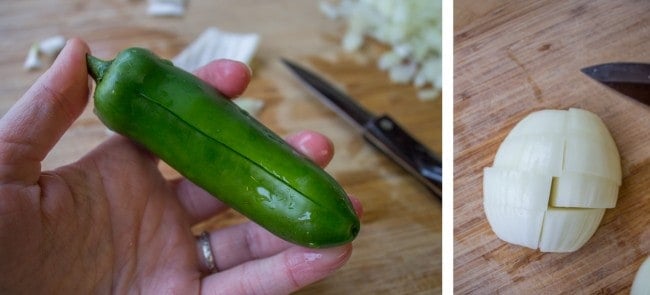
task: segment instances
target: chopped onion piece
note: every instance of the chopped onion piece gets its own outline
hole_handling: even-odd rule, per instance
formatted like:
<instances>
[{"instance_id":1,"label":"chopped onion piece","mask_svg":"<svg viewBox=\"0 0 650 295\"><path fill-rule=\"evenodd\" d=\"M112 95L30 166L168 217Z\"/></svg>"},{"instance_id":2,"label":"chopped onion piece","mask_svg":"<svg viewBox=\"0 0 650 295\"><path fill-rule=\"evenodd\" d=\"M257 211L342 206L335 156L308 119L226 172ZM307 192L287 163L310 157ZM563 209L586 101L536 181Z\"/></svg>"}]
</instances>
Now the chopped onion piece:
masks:
<instances>
[{"instance_id":1,"label":"chopped onion piece","mask_svg":"<svg viewBox=\"0 0 650 295\"><path fill-rule=\"evenodd\" d=\"M65 45L67 40L64 36L58 35L57 36L53 36L45 39L39 42L39 51L44 54L50 57L56 57Z\"/></svg>"},{"instance_id":2,"label":"chopped onion piece","mask_svg":"<svg viewBox=\"0 0 650 295\"><path fill-rule=\"evenodd\" d=\"M190 72L216 59L225 58L240 61L247 64L251 61L257 49L259 41L259 35L255 34L242 34L223 31L214 27L207 29L193 42L172 60L175 65Z\"/></svg>"},{"instance_id":3,"label":"chopped onion piece","mask_svg":"<svg viewBox=\"0 0 650 295\"><path fill-rule=\"evenodd\" d=\"M147 9L147 14L154 16L180 16L184 15L185 11L185 0L149 0L148 11Z\"/></svg>"},{"instance_id":4,"label":"chopped onion piece","mask_svg":"<svg viewBox=\"0 0 650 295\"><path fill-rule=\"evenodd\" d=\"M43 57L49 58L51 62L54 59L64 47L67 41L66 37L59 35L46 38L36 43L32 44L29 50L25 61L23 67L27 70L32 70L39 69L43 67Z\"/></svg>"},{"instance_id":5,"label":"chopped onion piece","mask_svg":"<svg viewBox=\"0 0 650 295\"><path fill-rule=\"evenodd\" d=\"M253 117L257 117L264 105L264 101L263 101L259 99L244 97L240 97L233 100L233 102L239 107L248 113Z\"/></svg>"},{"instance_id":6,"label":"chopped onion piece","mask_svg":"<svg viewBox=\"0 0 650 295\"><path fill-rule=\"evenodd\" d=\"M33 44L30 48L29 50L23 66L25 70L33 70L41 68L43 65L40 59L39 54L39 48L38 44Z\"/></svg>"},{"instance_id":7,"label":"chopped onion piece","mask_svg":"<svg viewBox=\"0 0 650 295\"><path fill-rule=\"evenodd\" d=\"M336 5L331 2L324 1L320 2L320 9L327 16L331 18L343 18L347 20L347 30L342 39L342 47L347 51L354 51L360 49L364 43L364 37L373 38L390 46L391 50L378 59L378 67L382 70L388 71L391 81L398 83L411 83L419 89L418 96L422 99L432 99L438 96L442 83L441 74L442 28L441 0L413 0L409 1L389 0L378 1L368 0L340 0Z\"/></svg>"}]
</instances>

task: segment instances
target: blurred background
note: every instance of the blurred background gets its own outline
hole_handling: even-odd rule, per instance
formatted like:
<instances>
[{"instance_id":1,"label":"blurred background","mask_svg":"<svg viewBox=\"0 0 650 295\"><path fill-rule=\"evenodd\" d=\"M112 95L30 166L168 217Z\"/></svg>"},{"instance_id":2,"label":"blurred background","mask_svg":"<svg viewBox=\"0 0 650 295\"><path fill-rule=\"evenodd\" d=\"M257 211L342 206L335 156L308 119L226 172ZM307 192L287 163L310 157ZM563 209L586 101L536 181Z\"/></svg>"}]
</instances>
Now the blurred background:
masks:
<instances>
[{"instance_id":1,"label":"blurred background","mask_svg":"<svg viewBox=\"0 0 650 295\"><path fill-rule=\"evenodd\" d=\"M75 0L30 1L4 1L0 4L0 115L5 113L51 63L53 58L42 53L38 55L41 66L24 64L32 46L56 36L64 38L82 37L89 45L94 56L111 60L121 50L132 46L147 48L164 57L172 60L210 28L234 34L252 34L258 38L253 47L228 49L253 52L247 61L254 72L249 88L242 96L252 99L262 106L254 116L282 136L308 128L326 134L334 143L336 154L326 170L364 204L361 234L354 243L355 250L348 264L331 277L298 293L300 294L431 294L441 292L441 202L391 160L364 142L358 129L319 102L313 94L284 67L279 58L290 58L328 79L376 115L388 113L412 135L440 156L442 151L439 59L431 64L438 71L422 70L439 80L412 81L410 71L423 69L403 57L405 48L397 49L381 37L370 37L365 33L389 22L396 12L404 30L426 29L440 35L439 10L419 10L420 14L415 16L408 14L418 10L407 5L430 5L439 1L411 2L416 4L400 4L401 1L385 1L392 4L383 10L372 10L373 5L360 6L359 1L181 1L181 7L151 7L156 4L148 1L75 1ZM76 160L111 135L92 112L92 99L83 115L73 125L43 163L43 169L51 169ZM196 232L246 221L233 210L196 226ZM161 163L161 169L167 177L179 176L173 170ZM215 40L227 44L236 38ZM379 30L391 30L394 26L381 26ZM422 14L423 11L431 11L432 18ZM399 59L385 54L397 52ZM381 21L368 23L373 17Z\"/></svg>"}]
</instances>

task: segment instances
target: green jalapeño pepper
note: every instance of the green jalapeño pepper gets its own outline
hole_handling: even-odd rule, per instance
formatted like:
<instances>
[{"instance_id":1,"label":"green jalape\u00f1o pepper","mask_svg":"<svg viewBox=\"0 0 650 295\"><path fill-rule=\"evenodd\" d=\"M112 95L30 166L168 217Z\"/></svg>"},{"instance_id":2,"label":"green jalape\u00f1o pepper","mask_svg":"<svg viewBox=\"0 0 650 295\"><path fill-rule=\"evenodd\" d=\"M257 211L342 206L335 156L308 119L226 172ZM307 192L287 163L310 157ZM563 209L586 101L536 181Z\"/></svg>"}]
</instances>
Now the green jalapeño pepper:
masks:
<instances>
[{"instance_id":1,"label":"green jalape\u00f1o pepper","mask_svg":"<svg viewBox=\"0 0 650 295\"><path fill-rule=\"evenodd\" d=\"M358 233L360 224L346 193L334 179L322 169L298 153L275 134L238 107L208 84L144 49L132 48L121 51L113 61L104 61L87 55L88 72L97 83L94 95L95 113L106 126L142 145L191 181L274 234L290 242L307 247L331 247L351 242Z\"/></svg>"}]
</instances>

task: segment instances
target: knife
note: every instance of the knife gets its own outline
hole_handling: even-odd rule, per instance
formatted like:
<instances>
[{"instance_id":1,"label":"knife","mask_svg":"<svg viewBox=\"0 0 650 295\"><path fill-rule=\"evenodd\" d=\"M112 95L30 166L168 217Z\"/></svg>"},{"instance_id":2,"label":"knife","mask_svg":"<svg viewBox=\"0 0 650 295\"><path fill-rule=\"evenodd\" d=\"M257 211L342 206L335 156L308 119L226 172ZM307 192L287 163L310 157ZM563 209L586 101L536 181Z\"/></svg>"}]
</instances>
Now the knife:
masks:
<instances>
[{"instance_id":1,"label":"knife","mask_svg":"<svg viewBox=\"0 0 650 295\"><path fill-rule=\"evenodd\" d=\"M359 105L350 97L314 73L291 61L282 58L283 63L301 80L315 92L322 102L338 113L342 114L361 130L364 139L384 153L426 186L435 195L442 201L442 163L440 158L412 136L394 120L387 115L376 116Z\"/></svg>"},{"instance_id":2,"label":"knife","mask_svg":"<svg viewBox=\"0 0 650 295\"><path fill-rule=\"evenodd\" d=\"M603 84L627 96L637 100L647 105L650 105L650 64L642 63L618 62L614 63L608 63L591 66L580 70L590 77Z\"/></svg>"}]
</instances>

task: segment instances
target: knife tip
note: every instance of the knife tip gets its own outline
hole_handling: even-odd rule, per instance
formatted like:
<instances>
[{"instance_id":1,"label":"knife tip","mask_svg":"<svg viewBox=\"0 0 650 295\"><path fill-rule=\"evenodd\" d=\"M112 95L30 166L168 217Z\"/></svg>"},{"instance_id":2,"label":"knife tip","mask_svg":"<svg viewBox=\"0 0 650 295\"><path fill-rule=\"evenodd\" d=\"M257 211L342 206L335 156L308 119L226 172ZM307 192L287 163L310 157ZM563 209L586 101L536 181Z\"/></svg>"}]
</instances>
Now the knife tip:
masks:
<instances>
[{"instance_id":1,"label":"knife tip","mask_svg":"<svg viewBox=\"0 0 650 295\"><path fill-rule=\"evenodd\" d=\"M598 66L586 66L588 67L584 67L580 69L581 72L586 73L592 71Z\"/></svg>"},{"instance_id":2,"label":"knife tip","mask_svg":"<svg viewBox=\"0 0 650 295\"><path fill-rule=\"evenodd\" d=\"M280 61L285 65L291 67L295 64L288 59L284 57L280 57Z\"/></svg>"},{"instance_id":3,"label":"knife tip","mask_svg":"<svg viewBox=\"0 0 650 295\"><path fill-rule=\"evenodd\" d=\"M286 58L282 57L280 59L283 64L291 71L294 73L299 75L299 77L301 73L304 74L305 70L297 64L293 62Z\"/></svg>"}]
</instances>

